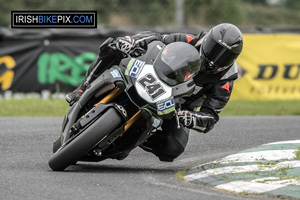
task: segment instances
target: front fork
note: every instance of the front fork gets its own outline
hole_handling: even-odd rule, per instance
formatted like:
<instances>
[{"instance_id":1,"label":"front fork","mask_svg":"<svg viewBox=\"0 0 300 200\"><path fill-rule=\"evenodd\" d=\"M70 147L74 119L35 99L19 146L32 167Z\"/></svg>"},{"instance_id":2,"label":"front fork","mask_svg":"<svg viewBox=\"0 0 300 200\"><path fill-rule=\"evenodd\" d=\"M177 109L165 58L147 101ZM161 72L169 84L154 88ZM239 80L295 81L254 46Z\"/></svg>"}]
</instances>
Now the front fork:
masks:
<instances>
[{"instance_id":1,"label":"front fork","mask_svg":"<svg viewBox=\"0 0 300 200\"><path fill-rule=\"evenodd\" d=\"M100 104L106 104L110 103L118 96L124 91L117 87L113 90L105 97L99 102L94 105L94 106L98 106ZM141 111L141 110L137 111L129 120L127 120L125 125L123 134L142 116Z\"/></svg>"}]
</instances>

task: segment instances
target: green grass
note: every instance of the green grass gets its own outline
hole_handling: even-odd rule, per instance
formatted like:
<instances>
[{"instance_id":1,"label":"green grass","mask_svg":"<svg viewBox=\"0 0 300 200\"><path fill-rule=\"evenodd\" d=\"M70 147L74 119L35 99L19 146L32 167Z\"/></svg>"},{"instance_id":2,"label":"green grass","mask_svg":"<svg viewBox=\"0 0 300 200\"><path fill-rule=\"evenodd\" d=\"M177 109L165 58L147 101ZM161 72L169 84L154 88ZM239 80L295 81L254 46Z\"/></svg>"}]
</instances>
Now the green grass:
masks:
<instances>
[{"instance_id":1,"label":"green grass","mask_svg":"<svg viewBox=\"0 0 300 200\"><path fill-rule=\"evenodd\" d=\"M260 101L240 100L231 100L229 102L221 113L221 115L226 116L261 116L270 115L274 116L281 115L300 115L300 100L282 100L264 101Z\"/></svg>"},{"instance_id":2,"label":"green grass","mask_svg":"<svg viewBox=\"0 0 300 200\"><path fill-rule=\"evenodd\" d=\"M300 147L299 147L295 154L296 154L295 160L300 160Z\"/></svg>"},{"instance_id":3,"label":"green grass","mask_svg":"<svg viewBox=\"0 0 300 200\"><path fill-rule=\"evenodd\" d=\"M20 99L0 100L0 117L7 116L64 116L67 111L69 107L65 100L61 99L56 99L44 100L39 98L31 99L25 99ZM300 115L300 100L280 101L260 101L238 100L231 100L221 113L221 116L249 116L272 115Z\"/></svg>"},{"instance_id":4,"label":"green grass","mask_svg":"<svg viewBox=\"0 0 300 200\"><path fill-rule=\"evenodd\" d=\"M189 169L190 171L190 167L187 167L185 170L179 171L176 173L176 178L177 176L180 180L184 181L184 179L185 181L184 176Z\"/></svg>"},{"instance_id":5,"label":"green grass","mask_svg":"<svg viewBox=\"0 0 300 200\"><path fill-rule=\"evenodd\" d=\"M9 117L14 116L64 116L67 111L68 111L69 107L68 103L65 101L61 99L56 99L46 100L35 98L37 99L16 99L4 100L0 100L0 116L5 116Z\"/></svg>"}]
</instances>

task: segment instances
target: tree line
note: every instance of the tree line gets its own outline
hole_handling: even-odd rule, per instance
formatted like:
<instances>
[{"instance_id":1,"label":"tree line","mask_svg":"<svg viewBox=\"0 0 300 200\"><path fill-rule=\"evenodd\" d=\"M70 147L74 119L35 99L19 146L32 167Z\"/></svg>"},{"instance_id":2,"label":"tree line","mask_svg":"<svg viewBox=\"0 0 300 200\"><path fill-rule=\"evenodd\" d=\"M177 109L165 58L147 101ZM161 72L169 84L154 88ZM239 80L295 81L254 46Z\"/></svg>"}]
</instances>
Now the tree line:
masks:
<instances>
[{"instance_id":1,"label":"tree line","mask_svg":"<svg viewBox=\"0 0 300 200\"><path fill-rule=\"evenodd\" d=\"M11 11L16 10L60 10L96 10L98 14L98 24L107 27L132 26L151 26L170 27L175 26L175 14L176 0L88 0L84 1L80 0L51 0L47 1L41 0L0 0L0 26L10 26L11 20ZM229 22L240 26L249 27L262 27L264 26L290 28L299 26L300 16L300 0L183 0L184 21L184 25L189 27L208 26L224 22Z\"/></svg>"}]
</instances>

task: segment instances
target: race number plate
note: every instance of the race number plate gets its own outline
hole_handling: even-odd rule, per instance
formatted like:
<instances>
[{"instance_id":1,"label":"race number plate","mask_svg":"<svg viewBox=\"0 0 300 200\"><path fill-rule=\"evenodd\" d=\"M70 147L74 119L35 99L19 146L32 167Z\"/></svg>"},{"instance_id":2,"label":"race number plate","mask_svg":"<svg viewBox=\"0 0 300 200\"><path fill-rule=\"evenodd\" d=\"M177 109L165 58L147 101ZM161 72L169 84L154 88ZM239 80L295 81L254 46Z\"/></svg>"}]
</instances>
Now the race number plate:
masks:
<instances>
[{"instance_id":1,"label":"race number plate","mask_svg":"<svg viewBox=\"0 0 300 200\"><path fill-rule=\"evenodd\" d=\"M170 98L172 95L172 88L167 85L158 78L155 71L153 66L151 65L146 64L141 71L140 71L135 84L136 89L140 97L141 97L145 100L150 103L154 103Z\"/></svg>"}]
</instances>

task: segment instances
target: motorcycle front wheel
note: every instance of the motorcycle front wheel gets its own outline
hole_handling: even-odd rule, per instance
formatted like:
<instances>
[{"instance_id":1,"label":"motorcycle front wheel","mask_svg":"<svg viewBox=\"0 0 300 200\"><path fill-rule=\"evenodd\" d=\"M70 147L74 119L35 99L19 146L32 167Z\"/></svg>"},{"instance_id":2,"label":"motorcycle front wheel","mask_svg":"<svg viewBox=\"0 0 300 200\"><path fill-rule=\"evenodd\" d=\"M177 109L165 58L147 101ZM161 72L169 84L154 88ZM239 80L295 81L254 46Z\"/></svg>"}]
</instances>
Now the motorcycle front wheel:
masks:
<instances>
[{"instance_id":1,"label":"motorcycle front wheel","mask_svg":"<svg viewBox=\"0 0 300 200\"><path fill-rule=\"evenodd\" d=\"M101 117L92 124L83 132L66 145L62 145L62 147L57 150L50 158L48 163L50 167L53 171L62 171L66 169L70 165L78 160L87 153L98 144L98 142L115 129L121 124L122 120L121 116L115 108L109 108Z\"/></svg>"}]
</instances>

